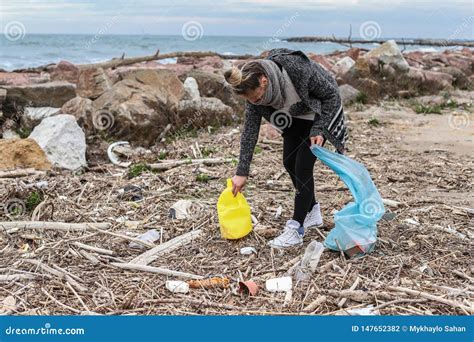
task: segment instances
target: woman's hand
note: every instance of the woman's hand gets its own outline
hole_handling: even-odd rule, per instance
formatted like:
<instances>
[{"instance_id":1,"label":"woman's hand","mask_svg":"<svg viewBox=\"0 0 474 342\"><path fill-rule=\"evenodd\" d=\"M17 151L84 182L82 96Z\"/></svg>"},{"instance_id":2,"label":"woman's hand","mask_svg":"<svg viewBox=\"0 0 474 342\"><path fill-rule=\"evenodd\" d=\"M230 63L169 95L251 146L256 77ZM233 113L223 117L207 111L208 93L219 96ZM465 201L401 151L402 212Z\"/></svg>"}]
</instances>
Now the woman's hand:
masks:
<instances>
[{"instance_id":1,"label":"woman's hand","mask_svg":"<svg viewBox=\"0 0 474 342\"><path fill-rule=\"evenodd\" d=\"M247 177L245 176L241 176L235 175L232 179L233 186L232 188L232 192L234 196L234 197L242 190L246 183L247 179Z\"/></svg>"},{"instance_id":2,"label":"woman's hand","mask_svg":"<svg viewBox=\"0 0 474 342\"><path fill-rule=\"evenodd\" d=\"M324 141L324 137L320 135L314 137L310 137L311 145L316 145L314 144L321 146L322 146L322 145Z\"/></svg>"}]
</instances>

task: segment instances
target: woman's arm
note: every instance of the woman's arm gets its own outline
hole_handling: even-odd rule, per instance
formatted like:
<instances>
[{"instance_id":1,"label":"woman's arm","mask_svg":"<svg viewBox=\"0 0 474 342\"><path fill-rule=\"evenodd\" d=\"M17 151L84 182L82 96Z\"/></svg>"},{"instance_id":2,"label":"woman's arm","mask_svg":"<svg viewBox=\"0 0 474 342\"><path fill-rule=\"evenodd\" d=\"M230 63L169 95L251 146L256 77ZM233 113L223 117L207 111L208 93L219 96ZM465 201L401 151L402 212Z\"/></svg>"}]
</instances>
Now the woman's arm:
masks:
<instances>
[{"instance_id":1,"label":"woman's arm","mask_svg":"<svg viewBox=\"0 0 474 342\"><path fill-rule=\"evenodd\" d=\"M262 116L251 104L247 103L245 110L245 120L243 130L241 135L240 150L239 161L236 172L236 175L241 176L248 176L253 155L256 144L258 140Z\"/></svg>"},{"instance_id":2,"label":"woman's arm","mask_svg":"<svg viewBox=\"0 0 474 342\"><path fill-rule=\"evenodd\" d=\"M315 120L312 127L310 137L323 136L323 129L328 127L334 116L339 110L342 104L338 86L335 80L324 70L318 65L313 65L313 73L308 82L308 93L309 97L318 99L321 103L320 115L315 117Z\"/></svg>"}]
</instances>

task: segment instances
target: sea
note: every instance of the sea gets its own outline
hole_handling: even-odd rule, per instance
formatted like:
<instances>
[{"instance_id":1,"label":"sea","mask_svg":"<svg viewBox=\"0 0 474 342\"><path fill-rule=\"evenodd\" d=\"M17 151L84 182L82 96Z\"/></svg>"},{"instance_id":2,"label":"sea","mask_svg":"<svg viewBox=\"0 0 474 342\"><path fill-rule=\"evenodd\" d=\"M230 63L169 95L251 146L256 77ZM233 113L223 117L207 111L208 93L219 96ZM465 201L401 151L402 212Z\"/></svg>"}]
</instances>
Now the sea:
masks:
<instances>
[{"instance_id":1,"label":"sea","mask_svg":"<svg viewBox=\"0 0 474 342\"><path fill-rule=\"evenodd\" d=\"M70 34L23 34L25 35L8 36L0 35L0 68L9 71L16 69L33 67L66 60L76 64L81 64L99 62L122 56L128 57L149 55L153 54L158 50L162 53L182 51L211 51L223 54L249 54L256 55L265 50L281 47L322 54L327 54L338 50L342 51L348 49L344 45L328 42L308 43L288 42L282 37L219 36L145 35L116 35L98 34L94 35ZM441 51L444 47L416 46L406 45L406 51L418 50L425 51ZM369 41L363 44L354 44L353 46L371 49L379 45ZM161 60L162 63L175 63L175 59Z\"/></svg>"}]
</instances>

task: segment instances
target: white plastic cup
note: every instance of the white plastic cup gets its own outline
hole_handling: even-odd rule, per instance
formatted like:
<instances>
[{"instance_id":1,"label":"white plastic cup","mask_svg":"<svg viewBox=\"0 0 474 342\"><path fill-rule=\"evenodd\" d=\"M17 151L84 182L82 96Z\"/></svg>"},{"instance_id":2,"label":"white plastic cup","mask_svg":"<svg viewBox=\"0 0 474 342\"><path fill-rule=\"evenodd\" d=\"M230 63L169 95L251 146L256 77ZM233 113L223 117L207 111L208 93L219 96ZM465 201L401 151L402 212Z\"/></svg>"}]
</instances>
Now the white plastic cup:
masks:
<instances>
[{"instance_id":1,"label":"white plastic cup","mask_svg":"<svg viewBox=\"0 0 474 342\"><path fill-rule=\"evenodd\" d=\"M270 279L266 281L266 290L270 292L286 292L291 290L292 288L292 278L290 277L279 277L281 278L276 278Z\"/></svg>"},{"instance_id":2,"label":"white plastic cup","mask_svg":"<svg viewBox=\"0 0 474 342\"><path fill-rule=\"evenodd\" d=\"M177 281L169 280L167 281L166 281L165 285L168 290L174 293L184 293L184 294L189 292L189 284L183 281Z\"/></svg>"}]
</instances>

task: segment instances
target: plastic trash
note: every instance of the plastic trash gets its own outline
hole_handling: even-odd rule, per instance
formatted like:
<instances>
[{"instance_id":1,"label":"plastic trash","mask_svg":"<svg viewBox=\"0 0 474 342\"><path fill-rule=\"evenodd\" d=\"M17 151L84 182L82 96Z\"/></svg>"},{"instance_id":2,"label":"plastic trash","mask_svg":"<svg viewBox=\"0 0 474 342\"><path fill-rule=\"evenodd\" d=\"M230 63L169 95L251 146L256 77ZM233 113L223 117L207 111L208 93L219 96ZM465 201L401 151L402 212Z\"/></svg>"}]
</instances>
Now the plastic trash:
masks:
<instances>
[{"instance_id":1,"label":"plastic trash","mask_svg":"<svg viewBox=\"0 0 474 342\"><path fill-rule=\"evenodd\" d=\"M324 148L314 144L311 148L314 155L335 172L343 181L349 189L355 201L349 203L334 215L335 226L329 233L324 242L325 246L332 250L342 250L351 256L363 254L372 251L377 238L377 223L385 213L385 209L381 197L370 176L366 168L361 164L348 157L341 154L332 152Z\"/></svg>"},{"instance_id":2,"label":"plastic trash","mask_svg":"<svg viewBox=\"0 0 474 342\"><path fill-rule=\"evenodd\" d=\"M257 254L257 250L253 247L242 247L240 250L240 254L245 255Z\"/></svg>"},{"instance_id":3,"label":"plastic trash","mask_svg":"<svg viewBox=\"0 0 474 342\"><path fill-rule=\"evenodd\" d=\"M169 210L169 214L170 218L177 219L186 219L191 217L191 213L193 205L193 202L189 200L177 200L179 201L175 202Z\"/></svg>"},{"instance_id":4,"label":"plastic trash","mask_svg":"<svg viewBox=\"0 0 474 342\"><path fill-rule=\"evenodd\" d=\"M316 270L321 256L324 250L323 244L317 241L312 241L307 247L306 249L300 265L296 268L295 275L296 280L301 281L307 281Z\"/></svg>"},{"instance_id":5,"label":"plastic trash","mask_svg":"<svg viewBox=\"0 0 474 342\"><path fill-rule=\"evenodd\" d=\"M145 242L149 242L152 243L156 241L160 238L160 232L159 232L154 229L152 229L137 237L137 239ZM141 249L146 247L138 243L132 241L129 245L132 248L139 248Z\"/></svg>"},{"instance_id":6,"label":"plastic trash","mask_svg":"<svg viewBox=\"0 0 474 342\"><path fill-rule=\"evenodd\" d=\"M167 281L166 281L165 285L168 290L174 293L183 293L185 294L189 292L189 284L184 281L177 281L169 280Z\"/></svg>"},{"instance_id":7,"label":"plastic trash","mask_svg":"<svg viewBox=\"0 0 474 342\"><path fill-rule=\"evenodd\" d=\"M239 192L235 197L232 193L232 180L227 178L227 186L220 196L217 203L217 209L221 235L224 239L238 239L243 237L250 233L252 229L252 223L250 206L248 204L244 196Z\"/></svg>"},{"instance_id":8,"label":"plastic trash","mask_svg":"<svg viewBox=\"0 0 474 342\"><path fill-rule=\"evenodd\" d=\"M213 278L191 280L187 281L188 285L192 288L202 288L206 289L219 288L228 288L230 283L229 279L225 277L211 277Z\"/></svg>"},{"instance_id":9,"label":"plastic trash","mask_svg":"<svg viewBox=\"0 0 474 342\"><path fill-rule=\"evenodd\" d=\"M113 151L116 146L127 145L129 145L129 142L125 141L118 141L120 142L115 142L110 145L109 146L107 150L107 154L110 161L112 163L119 166L124 167L128 167L133 163L129 162L123 162L119 160L117 155Z\"/></svg>"},{"instance_id":10,"label":"plastic trash","mask_svg":"<svg viewBox=\"0 0 474 342\"><path fill-rule=\"evenodd\" d=\"M367 316L380 315L379 311L372 306L374 305L369 305L366 307L350 309L345 310L345 311L348 315L355 316Z\"/></svg>"},{"instance_id":11,"label":"plastic trash","mask_svg":"<svg viewBox=\"0 0 474 342\"><path fill-rule=\"evenodd\" d=\"M258 293L259 289L258 285L253 281L240 281L239 283L239 287L238 292L244 294L251 296L255 296Z\"/></svg>"},{"instance_id":12,"label":"plastic trash","mask_svg":"<svg viewBox=\"0 0 474 342\"><path fill-rule=\"evenodd\" d=\"M291 290L292 288L292 278L288 276L286 277L268 279L266 282L266 290L270 292L286 292Z\"/></svg>"},{"instance_id":13,"label":"plastic trash","mask_svg":"<svg viewBox=\"0 0 474 342\"><path fill-rule=\"evenodd\" d=\"M119 189L118 191L119 193L119 197L121 200L128 201L138 202L143 200L143 191L141 187L134 185L126 185L123 189Z\"/></svg>"}]
</instances>

